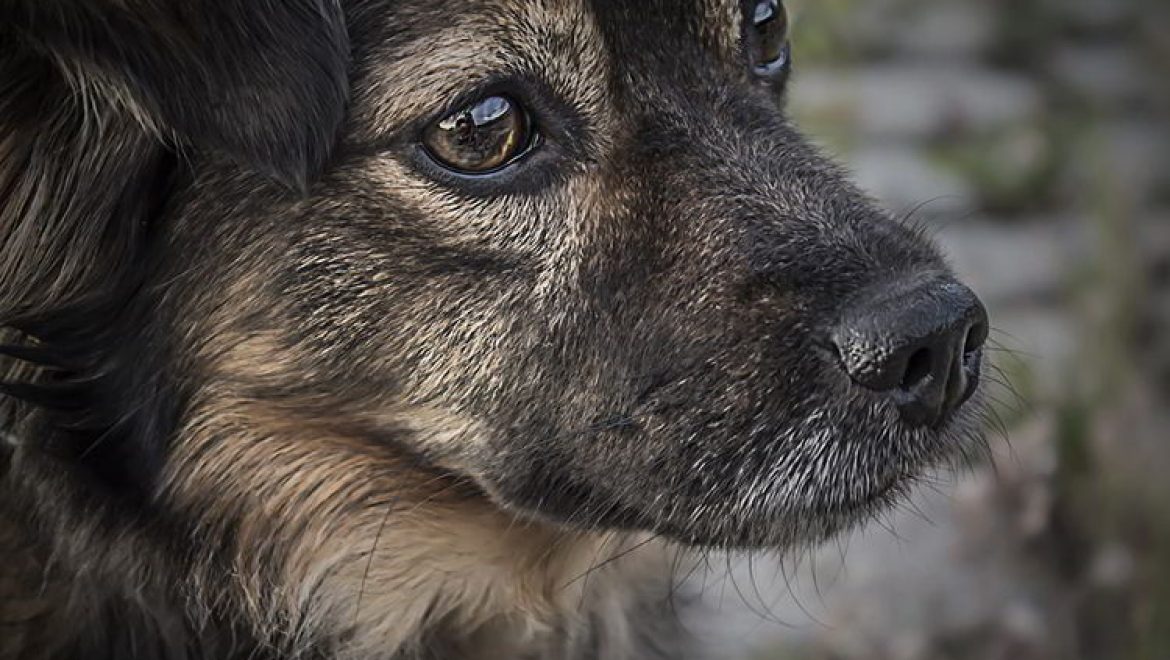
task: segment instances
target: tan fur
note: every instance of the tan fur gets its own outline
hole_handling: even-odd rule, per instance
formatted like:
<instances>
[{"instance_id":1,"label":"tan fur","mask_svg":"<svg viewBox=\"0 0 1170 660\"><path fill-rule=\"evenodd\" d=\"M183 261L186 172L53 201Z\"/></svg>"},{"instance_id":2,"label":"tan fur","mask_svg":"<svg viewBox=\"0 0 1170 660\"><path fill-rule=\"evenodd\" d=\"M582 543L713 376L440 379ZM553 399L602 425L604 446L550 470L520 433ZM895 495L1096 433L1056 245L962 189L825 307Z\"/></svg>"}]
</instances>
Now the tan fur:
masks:
<instances>
[{"instance_id":1,"label":"tan fur","mask_svg":"<svg viewBox=\"0 0 1170 660\"><path fill-rule=\"evenodd\" d=\"M478 657L505 657L572 641L587 620L602 621L606 658L626 658L628 608L649 589L663 589L670 550L643 535L572 532L504 512L463 477L420 469L397 449L348 431L362 427L363 419L300 414L306 407L255 402L220 390L197 404L164 477L165 500L201 521L200 537L233 539L224 557L204 557L208 567L226 560L232 571L227 585L209 568L195 572L207 583L194 585L194 593L218 593L243 605L255 621L265 622L260 634L282 648L296 649L322 637L349 639L337 656L356 659L411 649L425 642L424 631L444 631L474 648ZM276 377L283 362L268 339L255 337L224 353L237 378ZM396 422L433 430L436 436L471 432L451 418L432 409L397 415Z\"/></svg>"},{"instance_id":2,"label":"tan fur","mask_svg":"<svg viewBox=\"0 0 1170 660\"><path fill-rule=\"evenodd\" d=\"M724 0L703 0L704 12L697 17L701 19L698 31L716 52L720 52L730 62L738 61L742 57L741 38L743 27L742 7L737 3L728 2Z\"/></svg>"}]
</instances>

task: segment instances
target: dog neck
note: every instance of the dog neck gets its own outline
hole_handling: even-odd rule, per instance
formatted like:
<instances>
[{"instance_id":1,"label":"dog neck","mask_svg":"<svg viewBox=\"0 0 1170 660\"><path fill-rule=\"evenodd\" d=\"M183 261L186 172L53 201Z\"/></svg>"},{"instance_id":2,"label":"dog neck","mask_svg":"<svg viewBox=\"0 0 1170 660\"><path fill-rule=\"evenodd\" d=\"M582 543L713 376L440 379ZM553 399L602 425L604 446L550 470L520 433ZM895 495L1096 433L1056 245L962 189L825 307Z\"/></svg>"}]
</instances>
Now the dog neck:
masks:
<instances>
[{"instance_id":1,"label":"dog neck","mask_svg":"<svg viewBox=\"0 0 1170 660\"><path fill-rule=\"evenodd\" d=\"M111 622L138 622L130 648L106 634L81 636L133 658L132 649L149 649L150 657L231 657L272 649L280 657L431 657L441 647L443 658L548 657L633 656L630 621L668 596L667 566L674 555L665 545L640 535L572 532L508 514L456 477L423 470L385 445L324 430L283 411L261 410L253 403L221 401L190 418L170 460L154 506L167 508L157 519L190 521L188 530L154 528L147 516L132 520L85 515L87 497L41 457L26 456L10 486L23 492L7 500L32 506L47 546L35 555L43 575L52 575L51 589L0 579L5 592L31 593L17 612L11 603L4 619L41 612L71 612L98 627ZM135 595L108 590L116 584L140 584ZM228 626L217 620L221 611L245 616ZM156 576L183 576L182 584L161 584ZM101 652L81 645L87 657L102 657ZM72 539L68 548L53 543L54 538ZM210 656L189 649L216 649ZM153 634L158 644L143 644Z\"/></svg>"}]
</instances>

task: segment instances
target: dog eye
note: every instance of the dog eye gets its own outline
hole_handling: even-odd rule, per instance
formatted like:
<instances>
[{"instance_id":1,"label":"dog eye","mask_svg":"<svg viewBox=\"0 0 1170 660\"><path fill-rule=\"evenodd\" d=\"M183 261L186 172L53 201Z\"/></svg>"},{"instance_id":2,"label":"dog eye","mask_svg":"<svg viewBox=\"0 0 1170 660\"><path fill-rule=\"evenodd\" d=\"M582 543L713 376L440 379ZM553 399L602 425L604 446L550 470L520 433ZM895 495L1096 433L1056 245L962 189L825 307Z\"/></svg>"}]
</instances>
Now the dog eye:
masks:
<instances>
[{"instance_id":1,"label":"dog eye","mask_svg":"<svg viewBox=\"0 0 1170 660\"><path fill-rule=\"evenodd\" d=\"M507 165L521 155L529 143L529 122L526 114L518 103L504 96L489 96L430 125L424 131L423 142L430 155L441 165L461 173L482 174L497 170Z\"/></svg>"},{"instance_id":2,"label":"dog eye","mask_svg":"<svg viewBox=\"0 0 1170 660\"><path fill-rule=\"evenodd\" d=\"M783 2L776 0L760 0L755 2L750 18L752 37L749 41L751 46L752 64L757 75L764 76L773 76L786 70L790 62L789 19Z\"/></svg>"}]
</instances>

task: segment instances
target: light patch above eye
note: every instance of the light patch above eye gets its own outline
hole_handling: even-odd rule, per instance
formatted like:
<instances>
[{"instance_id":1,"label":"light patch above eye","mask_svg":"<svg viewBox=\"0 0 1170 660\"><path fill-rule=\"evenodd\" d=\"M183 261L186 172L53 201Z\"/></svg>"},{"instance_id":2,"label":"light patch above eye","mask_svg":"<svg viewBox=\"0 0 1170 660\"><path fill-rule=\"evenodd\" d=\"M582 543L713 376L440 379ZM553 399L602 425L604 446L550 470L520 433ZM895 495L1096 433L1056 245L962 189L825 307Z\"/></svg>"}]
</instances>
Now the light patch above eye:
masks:
<instances>
[{"instance_id":1,"label":"light patch above eye","mask_svg":"<svg viewBox=\"0 0 1170 660\"><path fill-rule=\"evenodd\" d=\"M748 42L752 65L756 74L762 77L773 77L783 73L789 68L791 57L791 48L789 36L789 17L783 2L776 0L757 0L751 9Z\"/></svg>"}]
</instances>

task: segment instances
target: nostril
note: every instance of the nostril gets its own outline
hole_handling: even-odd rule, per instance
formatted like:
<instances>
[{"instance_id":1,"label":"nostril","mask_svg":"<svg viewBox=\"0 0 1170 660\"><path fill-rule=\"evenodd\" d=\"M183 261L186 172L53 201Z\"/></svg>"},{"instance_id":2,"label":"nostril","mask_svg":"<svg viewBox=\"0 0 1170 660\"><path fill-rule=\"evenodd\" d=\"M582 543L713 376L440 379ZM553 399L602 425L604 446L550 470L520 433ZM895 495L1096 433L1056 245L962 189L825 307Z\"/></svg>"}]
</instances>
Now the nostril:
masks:
<instances>
[{"instance_id":1,"label":"nostril","mask_svg":"<svg viewBox=\"0 0 1170 660\"><path fill-rule=\"evenodd\" d=\"M912 389L926 379L931 374L933 358L930 348L921 348L913 353L908 360L900 385L903 390L908 390Z\"/></svg>"},{"instance_id":2,"label":"nostril","mask_svg":"<svg viewBox=\"0 0 1170 660\"><path fill-rule=\"evenodd\" d=\"M965 338L963 348L963 356L965 360L971 357L984 346L988 335L988 330L986 325L982 323L977 323L968 330Z\"/></svg>"}]
</instances>

